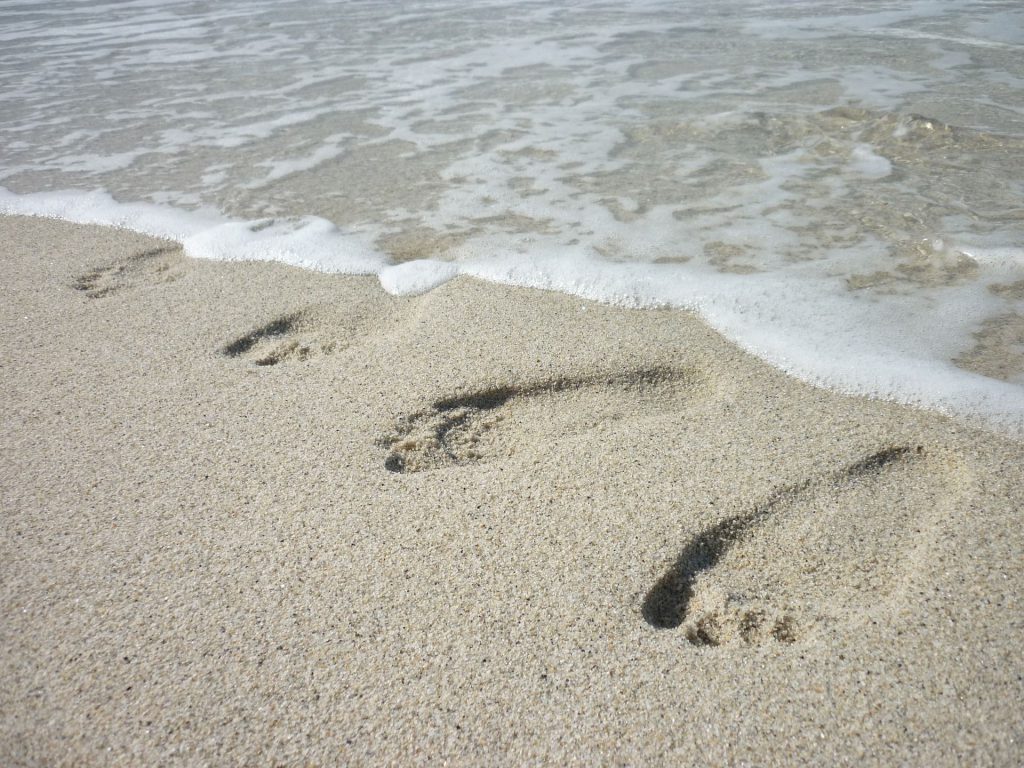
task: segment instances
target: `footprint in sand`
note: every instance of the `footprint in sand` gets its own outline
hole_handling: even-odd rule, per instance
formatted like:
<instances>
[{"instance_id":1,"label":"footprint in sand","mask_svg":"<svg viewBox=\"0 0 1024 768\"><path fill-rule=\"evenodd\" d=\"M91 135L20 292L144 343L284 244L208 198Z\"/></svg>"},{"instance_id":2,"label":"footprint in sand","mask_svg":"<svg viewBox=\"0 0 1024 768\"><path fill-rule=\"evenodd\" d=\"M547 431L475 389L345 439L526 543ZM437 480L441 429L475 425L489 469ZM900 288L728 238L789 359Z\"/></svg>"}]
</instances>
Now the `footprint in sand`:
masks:
<instances>
[{"instance_id":1,"label":"footprint in sand","mask_svg":"<svg viewBox=\"0 0 1024 768\"><path fill-rule=\"evenodd\" d=\"M779 642L792 643L820 624L854 621L885 609L888 601L897 594L926 517L933 517L951 501L945 475L921 447L902 446L883 449L833 473L779 490L759 506L719 522L695 537L645 598L641 612L648 623L659 630L681 627L690 643L701 646Z\"/></svg>"},{"instance_id":2,"label":"footprint in sand","mask_svg":"<svg viewBox=\"0 0 1024 768\"><path fill-rule=\"evenodd\" d=\"M256 366L265 367L287 362L305 362L345 350L358 343L401 324L404 316L397 302L381 293L367 292L358 288L350 293L343 293L343 286L338 286L330 303L318 303L266 320L224 343L218 350L221 355Z\"/></svg>"},{"instance_id":3,"label":"footprint in sand","mask_svg":"<svg viewBox=\"0 0 1024 768\"><path fill-rule=\"evenodd\" d=\"M708 385L696 370L664 367L644 369L595 377L554 379L523 386L498 387L442 399L426 410L401 418L394 431L379 442L389 450L384 467L393 472L415 472L453 465L461 465L514 454L517 445L554 441L600 427L604 423L678 409L693 401Z\"/></svg>"},{"instance_id":4,"label":"footprint in sand","mask_svg":"<svg viewBox=\"0 0 1024 768\"><path fill-rule=\"evenodd\" d=\"M115 294L123 290L146 284L154 284L172 282L183 274L183 257L178 246L162 246L137 253L122 261L87 271L78 277L73 284L74 288L85 293L88 298L97 299Z\"/></svg>"},{"instance_id":5,"label":"footprint in sand","mask_svg":"<svg viewBox=\"0 0 1024 768\"><path fill-rule=\"evenodd\" d=\"M276 318L245 333L223 346L220 351L224 355L231 358L240 358L258 366L270 366L287 361L306 361L316 356L332 353L338 346L336 342L319 338L318 328L322 325L319 313L313 310L305 310Z\"/></svg>"}]
</instances>

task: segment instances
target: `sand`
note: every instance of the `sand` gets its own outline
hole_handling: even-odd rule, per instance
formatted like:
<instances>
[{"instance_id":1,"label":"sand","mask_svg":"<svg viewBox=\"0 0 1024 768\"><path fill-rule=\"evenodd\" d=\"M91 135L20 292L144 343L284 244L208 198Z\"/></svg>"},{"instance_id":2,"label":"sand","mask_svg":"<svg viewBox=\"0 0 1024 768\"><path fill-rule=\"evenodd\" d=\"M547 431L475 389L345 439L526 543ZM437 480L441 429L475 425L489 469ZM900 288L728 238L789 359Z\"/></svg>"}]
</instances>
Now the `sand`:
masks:
<instances>
[{"instance_id":1,"label":"sand","mask_svg":"<svg viewBox=\"0 0 1024 768\"><path fill-rule=\"evenodd\" d=\"M175 245L120 231L8 216L0 221L5 280L0 345L3 439L0 443L0 764L7 766L454 764L1020 765L1024 760L1024 446L932 413L811 388L756 361L683 312L621 310L569 297L459 279L419 298L391 298L373 278L318 275L274 264L230 264L189 260Z\"/></svg>"}]
</instances>

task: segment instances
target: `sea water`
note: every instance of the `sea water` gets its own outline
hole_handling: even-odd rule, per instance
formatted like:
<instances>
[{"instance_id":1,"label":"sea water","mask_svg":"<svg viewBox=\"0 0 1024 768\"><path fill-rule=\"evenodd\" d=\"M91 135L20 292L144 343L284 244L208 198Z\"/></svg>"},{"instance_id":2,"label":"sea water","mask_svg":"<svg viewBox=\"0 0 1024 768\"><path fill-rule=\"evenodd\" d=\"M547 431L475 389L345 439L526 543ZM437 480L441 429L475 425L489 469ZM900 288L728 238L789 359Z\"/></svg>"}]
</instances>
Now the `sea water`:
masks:
<instances>
[{"instance_id":1,"label":"sea water","mask_svg":"<svg viewBox=\"0 0 1024 768\"><path fill-rule=\"evenodd\" d=\"M277 259L314 269L379 275L383 288L399 295L428 291L460 274L633 306L690 309L743 348L793 374L820 385L938 408L1018 431L1024 423L1024 8L1018 0L886 0L551 1L514 0L222 0L216 3L170 0L0 2L0 210L116 225L180 240L192 256L222 259Z\"/></svg>"}]
</instances>

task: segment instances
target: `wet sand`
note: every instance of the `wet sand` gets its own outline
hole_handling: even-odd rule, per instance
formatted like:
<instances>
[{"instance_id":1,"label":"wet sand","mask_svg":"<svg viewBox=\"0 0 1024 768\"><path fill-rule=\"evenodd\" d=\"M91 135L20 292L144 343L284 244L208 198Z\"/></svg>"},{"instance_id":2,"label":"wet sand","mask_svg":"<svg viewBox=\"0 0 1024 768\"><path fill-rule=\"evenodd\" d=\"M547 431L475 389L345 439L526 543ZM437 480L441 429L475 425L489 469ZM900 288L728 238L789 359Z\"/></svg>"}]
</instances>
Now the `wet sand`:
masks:
<instances>
[{"instance_id":1,"label":"wet sand","mask_svg":"<svg viewBox=\"0 0 1024 768\"><path fill-rule=\"evenodd\" d=\"M494 763L1016 765L1024 761L1024 460L1023 445L928 412L814 389L761 364L683 312L621 310L565 296L459 279L419 298L392 298L371 278L320 275L274 264L229 264L191 260L172 244L116 230L5 216L0 221L5 274L0 361L3 425L0 495L0 762L4 765L149 765Z\"/></svg>"}]
</instances>

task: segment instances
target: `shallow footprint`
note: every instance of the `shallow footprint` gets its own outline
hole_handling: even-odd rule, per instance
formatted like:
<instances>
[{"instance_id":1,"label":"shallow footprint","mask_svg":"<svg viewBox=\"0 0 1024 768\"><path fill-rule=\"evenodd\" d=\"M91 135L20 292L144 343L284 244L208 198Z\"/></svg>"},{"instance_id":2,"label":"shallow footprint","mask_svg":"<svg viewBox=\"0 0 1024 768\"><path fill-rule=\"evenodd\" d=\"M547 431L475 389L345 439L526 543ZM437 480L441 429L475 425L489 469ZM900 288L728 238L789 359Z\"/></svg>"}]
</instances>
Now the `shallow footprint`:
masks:
<instances>
[{"instance_id":1,"label":"shallow footprint","mask_svg":"<svg viewBox=\"0 0 1024 768\"><path fill-rule=\"evenodd\" d=\"M335 342L320 339L316 329L320 326L313 311L302 311L278 317L243 334L221 348L221 353L227 357L243 359L257 366L271 366L286 361L304 361L321 354L330 354L337 346Z\"/></svg>"},{"instance_id":2,"label":"shallow footprint","mask_svg":"<svg viewBox=\"0 0 1024 768\"><path fill-rule=\"evenodd\" d=\"M113 295L125 289L144 284L153 284L171 282L181 276L182 272L183 257L178 246L162 246L137 253L122 261L90 270L77 277L73 286L93 300Z\"/></svg>"},{"instance_id":3,"label":"shallow footprint","mask_svg":"<svg viewBox=\"0 0 1024 768\"><path fill-rule=\"evenodd\" d=\"M707 647L737 643L794 642L818 624L853 620L882 606L896 592L924 520L950 502L945 480L921 447L899 446L879 451L833 473L780 490L756 508L727 519L703 531L690 542L673 565L646 596L641 610L647 622L658 629L682 628L691 643Z\"/></svg>"},{"instance_id":4,"label":"shallow footprint","mask_svg":"<svg viewBox=\"0 0 1024 768\"><path fill-rule=\"evenodd\" d=\"M593 377L555 379L522 386L497 387L468 394L449 397L436 402L428 409L402 418L393 432L380 441L389 450L384 466L392 472L415 472L451 465L465 464L514 453L517 445L548 442L597 428L607 422L675 410L692 401L707 385L695 369L651 368Z\"/></svg>"}]
</instances>

